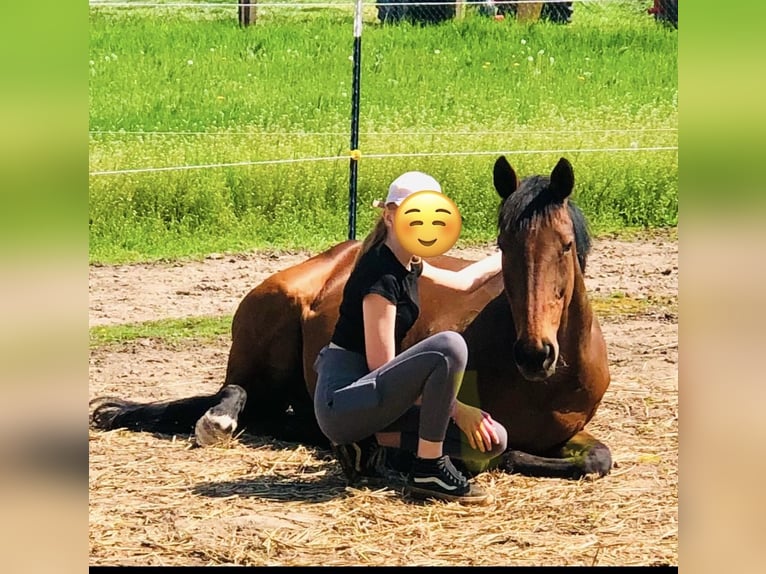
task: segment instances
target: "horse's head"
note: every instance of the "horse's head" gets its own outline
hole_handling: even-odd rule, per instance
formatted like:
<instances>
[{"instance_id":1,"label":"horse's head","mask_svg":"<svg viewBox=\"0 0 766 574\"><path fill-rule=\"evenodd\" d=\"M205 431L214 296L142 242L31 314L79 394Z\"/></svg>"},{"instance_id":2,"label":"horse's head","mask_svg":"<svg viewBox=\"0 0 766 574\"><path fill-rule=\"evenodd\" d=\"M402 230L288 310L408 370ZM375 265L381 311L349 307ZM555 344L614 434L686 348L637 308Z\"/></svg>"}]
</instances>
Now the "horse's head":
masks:
<instances>
[{"instance_id":1,"label":"horse's head","mask_svg":"<svg viewBox=\"0 0 766 574\"><path fill-rule=\"evenodd\" d=\"M560 351L558 334L573 294L576 274L582 272L590 245L584 218L578 208L568 200L574 186L574 174L571 164L562 157L548 177L537 175L519 181L514 170L503 155L494 164L494 185L503 202L500 207L498 245L502 252L504 286L511 308L517 339L514 344L513 355L519 370L526 379L533 381L543 381L555 373Z\"/></svg>"}]
</instances>

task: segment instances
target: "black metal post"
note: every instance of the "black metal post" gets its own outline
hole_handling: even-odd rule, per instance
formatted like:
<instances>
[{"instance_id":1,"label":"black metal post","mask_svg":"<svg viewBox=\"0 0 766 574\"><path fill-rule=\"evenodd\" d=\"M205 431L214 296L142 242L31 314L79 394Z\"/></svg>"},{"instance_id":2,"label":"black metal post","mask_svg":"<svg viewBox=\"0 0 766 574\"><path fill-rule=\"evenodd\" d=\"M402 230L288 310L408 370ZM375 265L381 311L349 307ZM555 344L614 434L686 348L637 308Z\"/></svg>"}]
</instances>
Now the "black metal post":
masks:
<instances>
[{"instance_id":1,"label":"black metal post","mask_svg":"<svg viewBox=\"0 0 766 574\"><path fill-rule=\"evenodd\" d=\"M239 0L238 7L238 17L240 26L248 26L256 23L257 13L256 6L257 0Z\"/></svg>"},{"instance_id":2,"label":"black metal post","mask_svg":"<svg viewBox=\"0 0 766 574\"><path fill-rule=\"evenodd\" d=\"M350 146L351 155L350 162L349 192L348 239L355 239L356 230L357 188L359 149L359 118L360 84L361 39L362 25L362 0L356 0L355 5L354 35L353 56L352 89L351 129Z\"/></svg>"}]
</instances>

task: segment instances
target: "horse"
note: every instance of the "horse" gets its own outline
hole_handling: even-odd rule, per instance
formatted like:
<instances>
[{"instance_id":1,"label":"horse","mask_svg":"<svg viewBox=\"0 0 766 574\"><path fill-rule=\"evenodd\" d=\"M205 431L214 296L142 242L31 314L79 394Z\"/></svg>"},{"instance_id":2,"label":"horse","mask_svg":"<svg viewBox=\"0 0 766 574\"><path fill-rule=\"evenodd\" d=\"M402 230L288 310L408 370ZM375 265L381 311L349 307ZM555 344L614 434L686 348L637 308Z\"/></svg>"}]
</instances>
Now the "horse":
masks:
<instances>
[{"instance_id":1,"label":"horse","mask_svg":"<svg viewBox=\"0 0 766 574\"><path fill-rule=\"evenodd\" d=\"M610 381L606 343L585 289L584 272L592 243L584 215L570 197L574 187L574 171L568 160L561 157L549 175L532 175L521 180L502 154L493 165L493 183L500 200L497 222L497 246L502 254L502 272L471 294L459 294L420 278L421 313L402 344L403 350L432 334L449 329L461 333L467 342L469 359L457 399L487 411L508 430L508 450L492 462L491 467L530 476L576 478L591 474L605 476L613 464L609 448L583 428L595 414ZM337 317L344 284L353 266L361 242L349 239L265 279L242 298L232 320L232 337L224 384L216 394L143 404L112 397L99 397L91 401L90 427L97 429L123 428L167 434L194 433L198 445L214 444L243 426L251 434L323 447L330 447L314 418L313 397L317 376L312 367L319 350L329 342ZM472 262L446 254L428 260L444 268L459 269Z\"/></svg>"}]
</instances>

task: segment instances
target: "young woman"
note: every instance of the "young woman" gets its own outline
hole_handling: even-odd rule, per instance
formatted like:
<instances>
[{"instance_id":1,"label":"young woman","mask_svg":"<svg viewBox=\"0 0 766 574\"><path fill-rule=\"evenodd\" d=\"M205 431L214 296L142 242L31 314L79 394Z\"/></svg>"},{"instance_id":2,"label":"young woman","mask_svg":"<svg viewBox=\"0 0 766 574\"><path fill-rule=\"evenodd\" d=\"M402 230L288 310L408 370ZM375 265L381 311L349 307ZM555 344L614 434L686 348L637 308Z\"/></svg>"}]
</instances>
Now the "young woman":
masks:
<instances>
[{"instance_id":1,"label":"young woman","mask_svg":"<svg viewBox=\"0 0 766 574\"><path fill-rule=\"evenodd\" d=\"M467 362L467 346L461 335L450 331L437 333L401 352L402 340L419 315L418 278L426 277L437 283L465 292L474 290L500 272L499 252L456 272L436 267L406 251L397 239L394 226L398 205L412 193L428 190L442 192L435 178L420 172L407 172L392 182L381 216L372 232L364 241L355 265L344 289L339 317L330 343L320 351L315 363L318 379L315 395L315 411L320 427L335 446L335 453L347 477L380 476L379 457L384 447L402 448L416 454L407 478L407 488L414 497L453 500L470 503L487 503L489 495L455 468L450 457L466 460L487 461L501 454L507 446L507 431L486 412L456 400Z\"/></svg>"}]
</instances>

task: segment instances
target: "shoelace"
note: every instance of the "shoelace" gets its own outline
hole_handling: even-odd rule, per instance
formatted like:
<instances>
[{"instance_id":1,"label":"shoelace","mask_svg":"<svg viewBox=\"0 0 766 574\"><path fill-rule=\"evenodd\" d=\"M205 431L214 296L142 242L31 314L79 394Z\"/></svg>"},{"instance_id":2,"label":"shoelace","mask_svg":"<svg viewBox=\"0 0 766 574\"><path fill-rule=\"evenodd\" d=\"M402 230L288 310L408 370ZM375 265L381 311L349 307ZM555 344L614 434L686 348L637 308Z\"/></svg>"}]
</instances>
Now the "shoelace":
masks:
<instances>
[{"instance_id":1,"label":"shoelace","mask_svg":"<svg viewBox=\"0 0 766 574\"><path fill-rule=\"evenodd\" d=\"M451 483L457 486L463 486L468 483L464 476L454 466L448 457L444 457L438 460L437 466L442 473L449 479Z\"/></svg>"}]
</instances>

